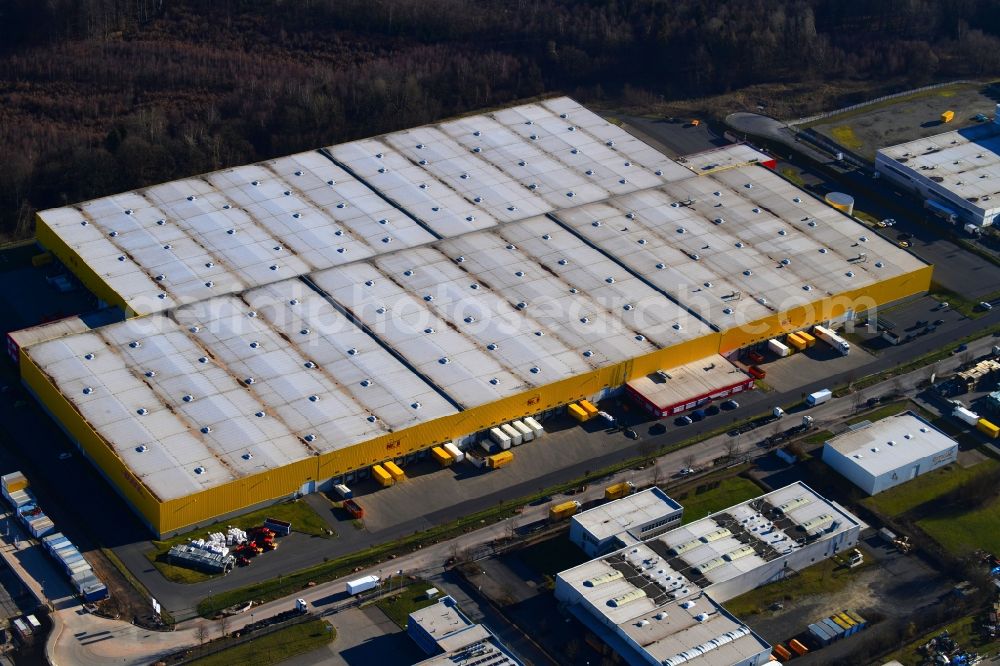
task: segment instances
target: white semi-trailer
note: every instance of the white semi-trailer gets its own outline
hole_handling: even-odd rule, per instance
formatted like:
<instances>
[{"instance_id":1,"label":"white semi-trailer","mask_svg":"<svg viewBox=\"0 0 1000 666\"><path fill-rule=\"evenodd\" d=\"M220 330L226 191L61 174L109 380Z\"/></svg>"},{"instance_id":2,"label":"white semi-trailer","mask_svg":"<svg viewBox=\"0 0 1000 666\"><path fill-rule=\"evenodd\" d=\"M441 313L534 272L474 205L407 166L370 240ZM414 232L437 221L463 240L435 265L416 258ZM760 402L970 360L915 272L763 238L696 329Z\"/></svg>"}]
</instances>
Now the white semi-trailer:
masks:
<instances>
[{"instance_id":1,"label":"white semi-trailer","mask_svg":"<svg viewBox=\"0 0 1000 666\"><path fill-rule=\"evenodd\" d=\"M822 340L837 350L840 354L845 356L850 353L850 344L844 339L826 327L816 325L813 330L813 335Z\"/></svg>"}]
</instances>

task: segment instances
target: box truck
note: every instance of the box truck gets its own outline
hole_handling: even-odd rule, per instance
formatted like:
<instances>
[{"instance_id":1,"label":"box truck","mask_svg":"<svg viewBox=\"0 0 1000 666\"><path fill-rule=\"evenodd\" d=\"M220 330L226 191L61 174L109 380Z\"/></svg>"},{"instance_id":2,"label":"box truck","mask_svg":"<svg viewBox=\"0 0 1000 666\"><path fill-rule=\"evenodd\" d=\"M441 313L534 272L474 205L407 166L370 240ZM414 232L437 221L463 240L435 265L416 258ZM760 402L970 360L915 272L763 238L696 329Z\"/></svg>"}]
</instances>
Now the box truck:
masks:
<instances>
[{"instance_id":1,"label":"box truck","mask_svg":"<svg viewBox=\"0 0 1000 666\"><path fill-rule=\"evenodd\" d=\"M833 395L831 390L827 389L823 389L812 393L806 397L806 404L811 407L822 404L830 400Z\"/></svg>"},{"instance_id":2,"label":"box truck","mask_svg":"<svg viewBox=\"0 0 1000 666\"><path fill-rule=\"evenodd\" d=\"M379 586L380 580L378 576L373 575L369 575L361 578L346 582L346 590L349 595L355 595L375 588Z\"/></svg>"},{"instance_id":3,"label":"box truck","mask_svg":"<svg viewBox=\"0 0 1000 666\"><path fill-rule=\"evenodd\" d=\"M622 482L612 485L605 488L604 497L607 500L613 500L621 498L631 494L634 490L634 484L629 481Z\"/></svg>"},{"instance_id":4,"label":"box truck","mask_svg":"<svg viewBox=\"0 0 1000 666\"><path fill-rule=\"evenodd\" d=\"M988 437L995 440L1000 434L1000 428L989 420L980 418L977 424L977 429L984 433Z\"/></svg>"},{"instance_id":5,"label":"box truck","mask_svg":"<svg viewBox=\"0 0 1000 666\"><path fill-rule=\"evenodd\" d=\"M825 327L817 325L813 329L813 335L817 338L824 341L844 356L848 355L850 351L850 344L845 340L831 330Z\"/></svg>"}]
</instances>

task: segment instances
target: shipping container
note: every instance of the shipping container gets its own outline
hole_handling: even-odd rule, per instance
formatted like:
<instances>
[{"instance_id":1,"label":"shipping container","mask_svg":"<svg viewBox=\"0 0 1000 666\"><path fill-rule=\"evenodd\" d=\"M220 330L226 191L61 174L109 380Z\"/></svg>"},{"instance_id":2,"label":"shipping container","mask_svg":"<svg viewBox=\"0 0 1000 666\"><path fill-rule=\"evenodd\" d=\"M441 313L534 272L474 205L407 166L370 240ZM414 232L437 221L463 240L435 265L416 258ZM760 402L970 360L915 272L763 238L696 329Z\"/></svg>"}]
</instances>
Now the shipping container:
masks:
<instances>
[{"instance_id":1,"label":"shipping container","mask_svg":"<svg viewBox=\"0 0 1000 666\"><path fill-rule=\"evenodd\" d=\"M346 582L346 592L350 595L355 595L368 590L378 587L380 580L378 576L373 575L369 575L361 578Z\"/></svg>"},{"instance_id":2,"label":"shipping container","mask_svg":"<svg viewBox=\"0 0 1000 666\"><path fill-rule=\"evenodd\" d=\"M519 446L522 442L522 437L520 432L511 425L507 423L505 423L500 426L501 431L509 438L511 446Z\"/></svg>"},{"instance_id":3,"label":"shipping container","mask_svg":"<svg viewBox=\"0 0 1000 666\"><path fill-rule=\"evenodd\" d=\"M393 485L395 481L391 475L380 465L375 465L371 468L372 476L377 482L384 487L387 487Z\"/></svg>"},{"instance_id":4,"label":"shipping container","mask_svg":"<svg viewBox=\"0 0 1000 666\"><path fill-rule=\"evenodd\" d=\"M852 610L846 610L845 613L858 625L859 629L864 629L867 625L867 621L861 616Z\"/></svg>"},{"instance_id":5,"label":"shipping container","mask_svg":"<svg viewBox=\"0 0 1000 666\"><path fill-rule=\"evenodd\" d=\"M789 647L795 652L801 656L806 654L809 652L808 648L796 639L792 639L789 643Z\"/></svg>"},{"instance_id":6,"label":"shipping container","mask_svg":"<svg viewBox=\"0 0 1000 666\"><path fill-rule=\"evenodd\" d=\"M618 483L605 488L604 498L607 500L614 500L631 494L634 490L634 484L629 481Z\"/></svg>"},{"instance_id":7,"label":"shipping container","mask_svg":"<svg viewBox=\"0 0 1000 666\"><path fill-rule=\"evenodd\" d=\"M798 331L795 335L801 339L806 343L807 347L813 347L816 342L816 338L812 335L804 331Z\"/></svg>"},{"instance_id":8,"label":"shipping container","mask_svg":"<svg viewBox=\"0 0 1000 666\"><path fill-rule=\"evenodd\" d=\"M947 110L941 114L941 122L946 124L951 122L954 119L955 113L953 110Z\"/></svg>"},{"instance_id":9,"label":"shipping container","mask_svg":"<svg viewBox=\"0 0 1000 666\"><path fill-rule=\"evenodd\" d=\"M488 456L486 462L488 467L494 469L498 469L512 462L514 456L512 452L508 451L501 451L501 452Z\"/></svg>"},{"instance_id":10,"label":"shipping container","mask_svg":"<svg viewBox=\"0 0 1000 666\"><path fill-rule=\"evenodd\" d=\"M567 406L567 410L570 415L579 422L586 422L589 418L587 412L578 405L574 403Z\"/></svg>"},{"instance_id":11,"label":"shipping container","mask_svg":"<svg viewBox=\"0 0 1000 666\"><path fill-rule=\"evenodd\" d=\"M790 348L776 339L770 339L768 342L768 349L778 357L788 357L792 352Z\"/></svg>"},{"instance_id":12,"label":"shipping container","mask_svg":"<svg viewBox=\"0 0 1000 666\"><path fill-rule=\"evenodd\" d=\"M806 341L794 333L791 333L786 336L786 341L797 349L801 351L806 349L807 345Z\"/></svg>"},{"instance_id":13,"label":"shipping container","mask_svg":"<svg viewBox=\"0 0 1000 666\"><path fill-rule=\"evenodd\" d=\"M830 329L822 326L817 325L813 327L813 335L818 339L822 340L844 356L849 355L850 349L850 345L847 341Z\"/></svg>"},{"instance_id":14,"label":"shipping container","mask_svg":"<svg viewBox=\"0 0 1000 666\"><path fill-rule=\"evenodd\" d=\"M835 641L846 636L846 632L843 627L842 627L830 618L825 618L820 622L830 631Z\"/></svg>"},{"instance_id":15,"label":"shipping container","mask_svg":"<svg viewBox=\"0 0 1000 666\"><path fill-rule=\"evenodd\" d=\"M595 416L599 411L597 407L593 405L590 401L586 400L582 400L578 402L580 408L584 410L589 418Z\"/></svg>"},{"instance_id":16,"label":"shipping container","mask_svg":"<svg viewBox=\"0 0 1000 666\"><path fill-rule=\"evenodd\" d=\"M7 497L10 504L16 508L19 508L25 505L33 503L35 501L27 489L22 490L12 491Z\"/></svg>"},{"instance_id":17,"label":"shipping container","mask_svg":"<svg viewBox=\"0 0 1000 666\"><path fill-rule=\"evenodd\" d=\"M505 431L500 428L495 427L490 429L489 433L490 435L490 439L495 443L503 450L509 449L511 445L511 438L507 435ZM487 452L489 452L489 448L487 448Z\"/></svg>"},{"instance_id":18,"label":"shipping container","mask_svg":"<svg viewBox=\"0 0 1000 666\"><path fill-rule=\"evenodd\" d=\"M434 457L435 461L443 467L448 467L454 462L454 458L443 448L436 446L431 449L432 457Z\"/></svg>"},{"instance_id":19,"label":"shipping container","mask_svg":"<svg viewBox=\"0 0 1000 666\"><path fill-rule=\"evenodd\" d=\"M450 442L443 445L443 447L452 457L456 462L460 462L464 460L465 454L459 447L452 442Z\"/></svg>"},{"instance_id":20,"label":"shipping container","mask_svg":"<svg viewBox=\"0 0 1000 666\"><path fill-rule=\"evenodd\" d=\"M561 503L550 508L549 516L550 520L561 520L569 517L575 514L581 507L581 503L574 500Z\"/></svg>"},{"instance_id":21,"label":"shipping container","mask_svg":"<svg viewBox=\"0 0 1000 666\"><path fill-rule=\"evenodd\" d=\"M346 485L342 484L338 484L334 486L335 493L343 500L350 499L353 497L353 491Z\"/></svg>"},{"instance_id":22,"label":"shipping container","mask_svg":"<svg viewBox=\"0 0 1000 666\"><path fill-rule=\"evenodd\" d=\"M534 438L534 431L530 428L521 420L516 420L511 422L511 424L520 434L522 439L522 443L530 441Z\"/></svg>"},{"instance_id":23,"label":"shipping container","mask_svg":"<svg viewBox=\"0 0 1000 666\"><path fill-rule=\"evenodd\" d=\"M962 421L971 426L978 426L979 418L978 414L960 405L956 405L953 411L952 416Z\"/></svg>"},{"instance_id":24,"label":"shipping container","mask_svg":"<svg viewBox=\"0 0 1000 666\"><path fill-rule=\"evenodd\" d=\"M808 629L813 638L822 645L826 645L833 641L833 637L828 629L823 625L818 623L808 624Z\"/></svg>"},{"instance_id":25,"label":"shipping container","mask_svg":"<svg viewBox=\"0 0 1000 666\"><path fill-rule=\"evenodd\" d=\"M773 646L773 652L774 656L776 656L778 660L784 662L790 660L792 656L791 652L780 643Z\"/></svg>"},{"instance_id":26,"label":"shipping container","mask_svg":"<svg viewBox=\"0 0 1000 666\"><path fill-rule=\"evenodd\" d=\"M39 538L52 532L55 528L54 523L48 517L44 517L33 521L29 524L29 530L34 537Z\"/></svg>"},{"instance_id":27,"label":"shipping container","mask_svg":"<svg viewBox=\"0 0 1000 666\"><path fill-rule=\"evenodd\" d=\"M996 439L1000 433L1000 427L985 419L980 419L977 423L977 429L985 434L992 439Z\"/></svg>"},{"instance_id":28,"label":"shipping container","mask_svg":"<svg viewBox=\"0 0 1000 666\"><path fill-rule=\"evenodd\" d=\"M536 439L542 436L545 432L543 428L538 421L531 417L527 417L523 419L523 420L526 425L533 430L533 435Z\"/></svg>"},{"instance_id":29,"label":"shipping container","mask_svg":"<svg viewBox=\"0 0 1000 666\"><path fill-rule=\"evenodd\" d=\"M393 477L394 481L400 481L405 480L406 476L404 471L393 461L387 461L382 464L385 470Z\"/></svg>"},{"instance_id":30,"label":"shipping container","mask_svg":"<svg viewBox=\"0 0 1000 666\"><path fill-rule=\"evenodd\" d=\"M353 499L344 500L342 507L353 519L359 520L364 518L364 509Z\"/></svg>"}]
</instances>

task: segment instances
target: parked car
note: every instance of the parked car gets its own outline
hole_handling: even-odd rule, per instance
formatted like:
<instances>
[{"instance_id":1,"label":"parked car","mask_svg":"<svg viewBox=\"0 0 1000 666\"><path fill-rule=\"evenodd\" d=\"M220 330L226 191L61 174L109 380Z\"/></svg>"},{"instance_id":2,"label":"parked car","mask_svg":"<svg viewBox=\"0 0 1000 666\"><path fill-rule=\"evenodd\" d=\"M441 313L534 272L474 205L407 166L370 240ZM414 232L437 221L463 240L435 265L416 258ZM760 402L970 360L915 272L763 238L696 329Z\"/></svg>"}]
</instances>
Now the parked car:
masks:
<instances>
[{"instance_id":1,"label":"parked car","mask_svg":"<svg viewBox=\"0 0 1000 666\"><path fill-rule=\"evenodd\" d=\"M674 420L675 425L682 426L689 425L693 422L690 416L685 415L678 417Z\"/></svg>"},{"instance_id":2,"label":"parked car","mask_svg":"<svg viewBox=\"0 0 1000 666\"><path fill-rule=\"evenodd\" d=\"M963 353L961 352L967 351L969 345L965 344L961 344L953 350L953 354Z\"/></svg>"},{"instance_id":3,"label":"parked car","mask_svg":"<svg viewBox=\"0 0 1000 666\"><path fill-rule=\"evenodd\" d=\"M690 415L691 421L699 422L703 420L706 415L704 409L695 409Z\"/></svg>"},{"instance_id":4,"label":"parked car","mask_svg":"<svg viewBox=\"0 0 1000 666\"><path fill-rule=\"evenodd\" d=\"M624 430L624 434L627 438L637 440L639 437L638 433L634 430L630 428Z\"/></svg>"},{"instance_id":5,"label":"parked car","mask_svg":"<svg viewBox=\"0 0 1000 666\"><path fill-rule=\"evenodd\" d=\"M686 477L696 473L696 470L690 467L686 467L678 471L678 477Z\"/></svg>"},{"instance_id":6,"label":"parked car","mask_svg":"<svg viewBox=\"0 0 1000 666\"><path fill-rule=\"evenodd\" d=\"M940 319L938 319L933 321L933 324L935 327L944 324L944 320Z\"/></svg>"},{"instance_id":7,"label":"parked car","mask_svg":"<svg viewBox=\"0 0 1000 666\"><path fill-rule=\"evenodd\" d=\"M988 311L992 309L992 304L988 302L984 301L978 304L978 308L983 311Z\"/></svg>"},{"instance_id":8,"label":"parked car","mask_svg":"<svg viewBox=\"0 0 1000 666\"><path fill-rule=\"evenodd\" d=\"M739 407L739 403L735 400L729 399L731 400L727 400L720 405L723 410L734 410Z\"/></svg>"},{"instance_id":9,"label":"parked car","mask_svg":"<svg viewBox=\"0 0 1000 666\"><path fill-rule=\"evenodd\" d=\"M897 245L901 248L909 248L911 245L910 241L904 240L900 240Z\"/></svg>"},{"instance_id":10,"label":"parked car","mask_svg":"<svg viewBox=\"0 0 1000 666\"><path fill-rule=\"evenodd\" d=\"M705 412L706 416L714 416L718 414L720 410L719 406L714 405L710 405L705 408Z\"/></svg>"},{"instance_id":11,"label":"parked car","mask_svg":"<svg viewBox=\"0 0 1000 666\"><path fill-rule=\"evenodd\" d=\"M765 359L763 355L756 351L751 351L747 354L747 358L751 364L758 364L763 363Z\"/></svg>"}]
</instances>

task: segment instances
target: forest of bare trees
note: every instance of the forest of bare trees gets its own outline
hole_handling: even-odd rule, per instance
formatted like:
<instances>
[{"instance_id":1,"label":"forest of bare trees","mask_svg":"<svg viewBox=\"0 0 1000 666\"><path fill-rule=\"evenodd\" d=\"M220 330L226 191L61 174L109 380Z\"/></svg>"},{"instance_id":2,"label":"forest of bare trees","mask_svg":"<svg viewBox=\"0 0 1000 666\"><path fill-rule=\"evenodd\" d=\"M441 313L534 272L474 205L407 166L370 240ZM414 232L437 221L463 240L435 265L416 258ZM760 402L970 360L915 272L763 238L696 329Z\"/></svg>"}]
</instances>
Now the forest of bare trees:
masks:
<instances>
[{"instance_id":1,"label":"forest of bare trees","mask_svg":"<svg viewBox=\"0 0 1000 666\"><path fill-rule=\"evenodd\" d=\"M8 0L0 6L0 234L9 238L30 235L33 211L214 169L387 131L551 91L569 93L586 102L616 103L626 90L656 99L707 95L767 82L891 81L900 87L955 77L994 77L1000 70L1000 0L594 0L190 0Z\"/></svg>"}]
</instances>

